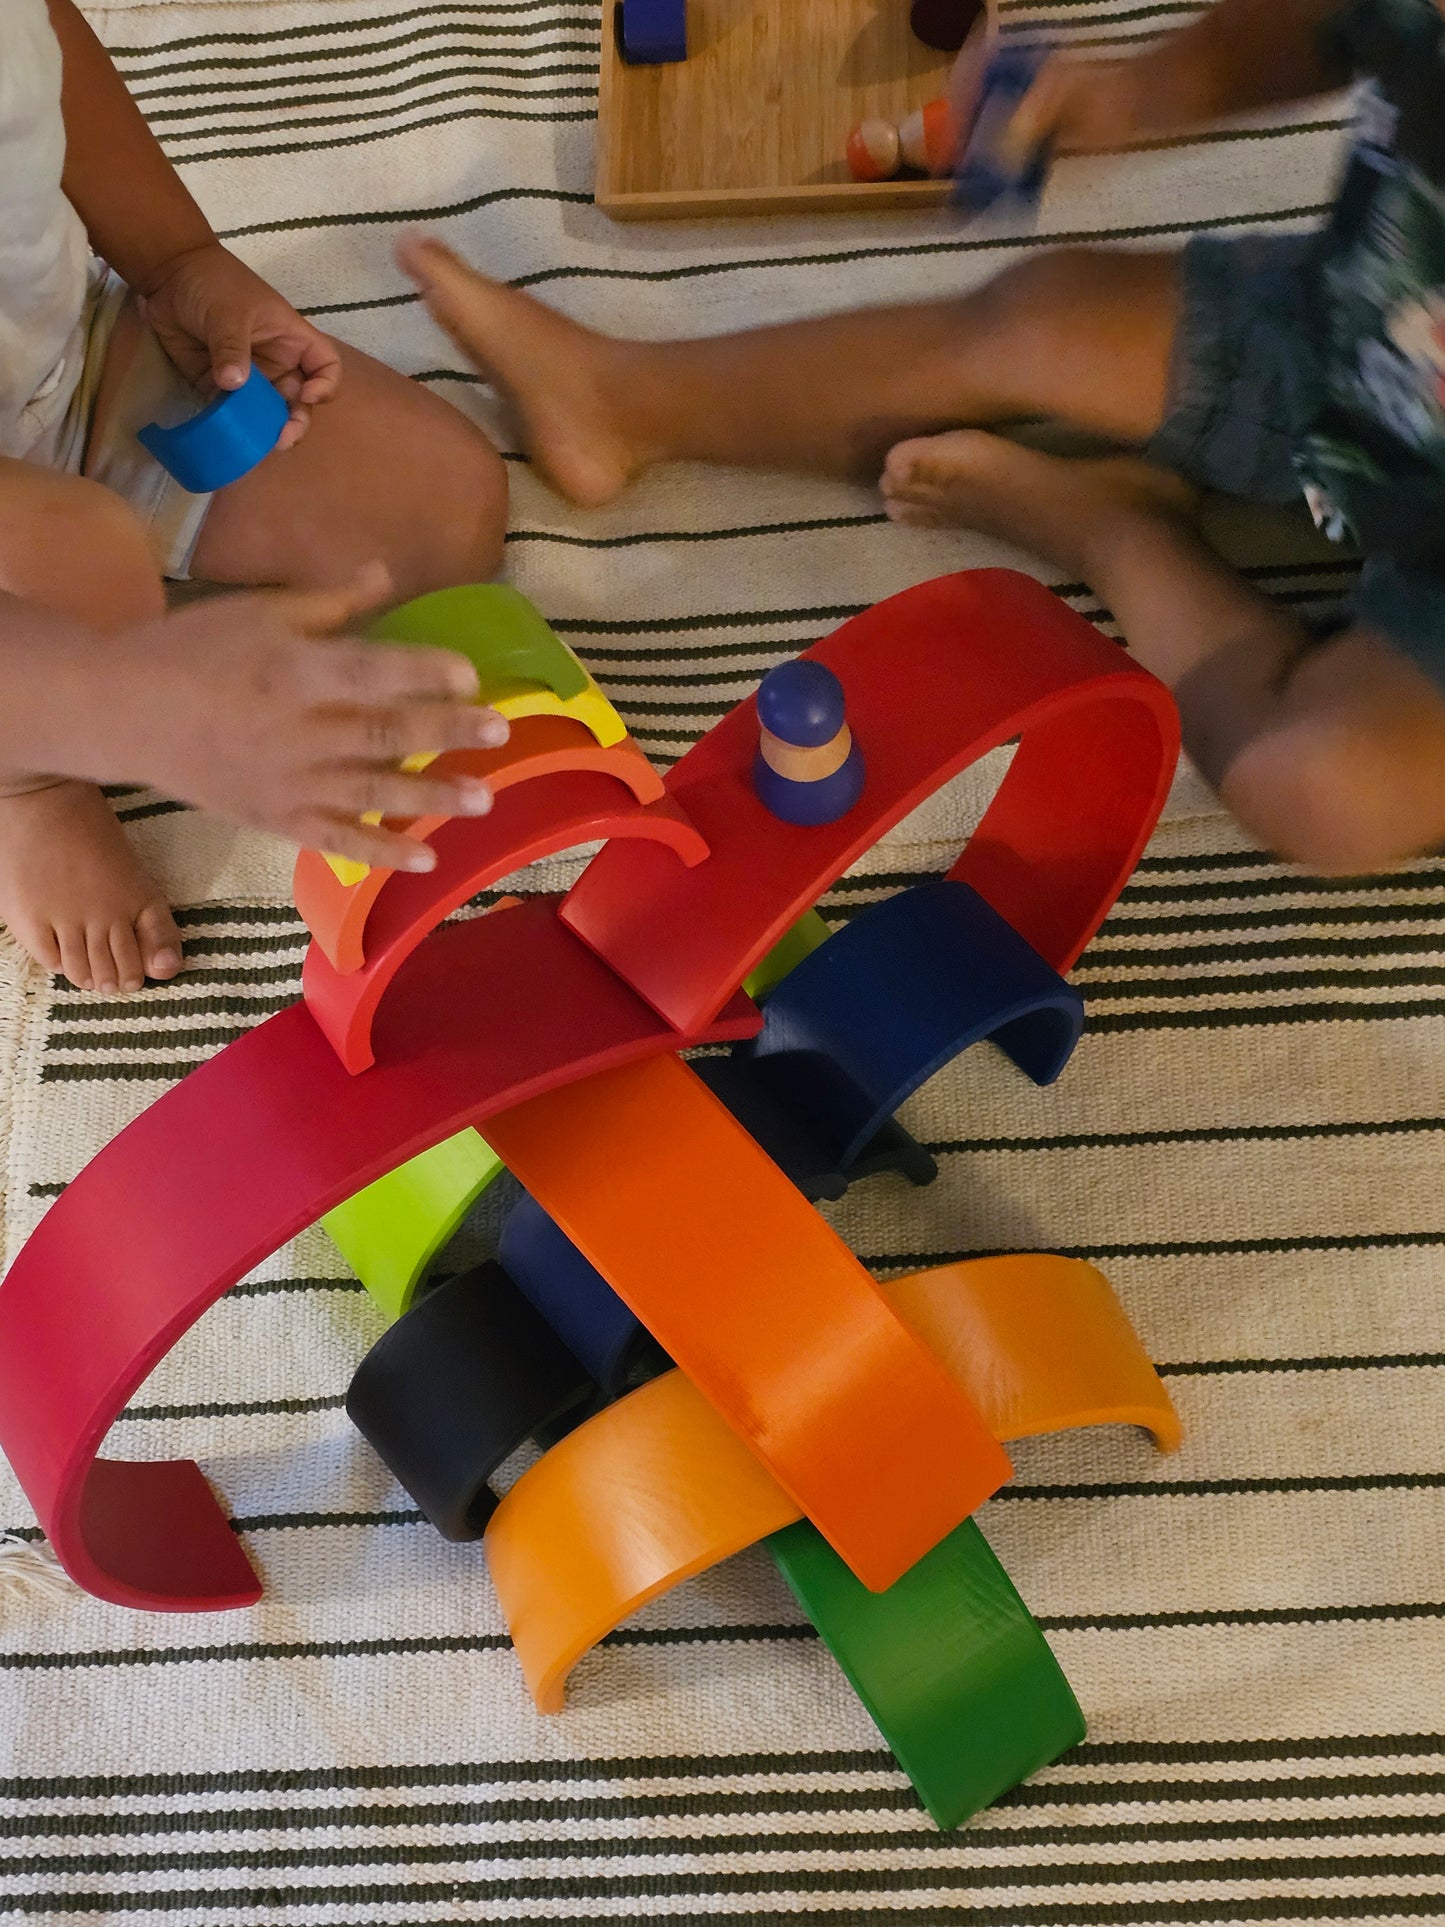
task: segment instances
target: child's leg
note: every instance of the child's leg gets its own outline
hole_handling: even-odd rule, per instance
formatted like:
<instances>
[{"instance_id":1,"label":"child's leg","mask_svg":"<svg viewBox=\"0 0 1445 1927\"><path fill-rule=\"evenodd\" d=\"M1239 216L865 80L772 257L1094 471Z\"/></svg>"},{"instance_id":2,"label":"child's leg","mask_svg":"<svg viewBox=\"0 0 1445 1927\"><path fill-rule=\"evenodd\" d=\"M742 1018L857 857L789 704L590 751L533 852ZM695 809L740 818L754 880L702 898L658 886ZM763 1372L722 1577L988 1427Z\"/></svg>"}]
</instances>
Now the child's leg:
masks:
<instances>
[{"instance_id":1,"label":"child's leg","mask_svg":"<svg viewBox=\"0 0 1445 1927\"><path fill-rule=\"evenodd\" d=\"M0 772L0 923L47 969L64 972L79 988L139 990L144 977L169 978L180 969L180 935L161 894L138 864L112 811L93 785L49 779L42 773ZM142 525L119 500L94 483L0 458L0 592L67 612L105 631L156 618L164 609L164 591Z\"/></svg>"},{"instance_id":2,"label":"child's leg","mask_svg":"<svg viewBox=\"0 0 1445 1927\"><path fill-rule=\"evenodd\" d=\"M1378 868L1445 842L1445 694L1385 639L1356 628L1318 645L1299 624L1251 589L1203 542L1193 526L1191 492L1178 479L1135 461L1062 462L981 432L963 432L900 448L891 454L883 483L895 520L967 525L1017 543L1088 583L1113 612L1135 655L1176 691L1188 750L1231 811L1267 846L1315 870L1348 873Z\"/></svg>"},{"instance_id":3,"label":"child's leg","mask_svg":"<svg viewBox=\"0 0 1445 1927\"><path fill-rule=\"evenodd\" d=\"M344 377L337 400L316 410L304 440L216 496L198 540L190 570L195 579L227 584L323 587L345 580L370 559L386 562L399 600L438 588L488 579L500 566L507 513L505 466L487 438L450 404L369 357L343 347Z\"/></svg>"},{"instance_id":4,"label":"child's leg","mask_svg":"<svg viewBox=\"0 0 1445 1927\"><path fill-rule=\"evenodd\" d=\"M913 306L848 313L732 335L658 344L618 340L584 329L524 294L477 275L436 242L412 242L403 249L403 265L419 281L432 312L471 359L513 402L527 449L553 486L578 503L600 504L653 461L690 460L797 469L836 475L876 474L887 449L902 439L950 427L1045 414L1121 440L1143 442L1161 424L1180 300L1177 258L1163 254L1070 250L1027 260L972 295Z\"/></svg>"},{"instance_id":5,"label":"child's leg","mask_svg":"<svg viewBox=\"0 0 1445 1927\"><path fill-rule=\"evenodd\" d=\"M501 563L508 487L503 462L486 436L446 401L367 356L340 345L344 377L336 400L315 410L305 439L213 497L187 562L193 579L242 587L332 587L372 560L386 563L400 600L433 589L490 578ZM189 390L159 348L133 300L122 305L106 341L86 446L86 469L153 519L152 543L164 558L196 523L185 511L195 501L165 482L134 438L141 423L189 398Z\"/></svg>"}]
</instances>

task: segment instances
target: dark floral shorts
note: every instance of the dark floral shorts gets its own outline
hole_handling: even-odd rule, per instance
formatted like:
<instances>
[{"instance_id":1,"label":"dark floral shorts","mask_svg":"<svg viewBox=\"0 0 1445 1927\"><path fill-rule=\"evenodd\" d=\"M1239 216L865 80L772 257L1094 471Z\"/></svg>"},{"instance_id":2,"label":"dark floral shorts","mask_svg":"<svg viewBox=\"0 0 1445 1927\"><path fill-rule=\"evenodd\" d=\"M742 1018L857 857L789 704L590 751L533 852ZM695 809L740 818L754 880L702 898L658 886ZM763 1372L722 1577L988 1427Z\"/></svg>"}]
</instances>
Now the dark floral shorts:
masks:
<instances>
[{"instance_id":1,"label":"dark floral shorts","mask_svg":"<svg viewBox=\"0 0 1445 1927\"><path fill-rule=\"evenodd\" d=\"M1203 487L1247 500L1288 505L1303 500L1294 452L1313 411L1317 377L1307 318L1313 280L1310 268L1317 237L1308 234L1197 236L1182 256L1182 311L1174 346L1167 417L1145 451L1149 459ZM1368 553L1345 617L1380 632L1445 688L1445 576L1385 553Z\"/></svg>"}]
</instances>

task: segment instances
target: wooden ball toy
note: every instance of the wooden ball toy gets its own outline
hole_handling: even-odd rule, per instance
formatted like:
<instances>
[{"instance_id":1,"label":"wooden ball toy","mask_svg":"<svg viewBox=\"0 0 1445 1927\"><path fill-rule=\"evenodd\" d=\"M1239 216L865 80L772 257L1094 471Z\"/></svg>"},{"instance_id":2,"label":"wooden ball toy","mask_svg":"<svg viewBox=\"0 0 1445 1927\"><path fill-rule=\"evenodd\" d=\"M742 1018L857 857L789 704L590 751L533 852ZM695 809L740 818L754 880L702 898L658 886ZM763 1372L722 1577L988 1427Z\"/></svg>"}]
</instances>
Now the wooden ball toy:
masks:
<instances>
[{"instance_id":1,"label":"wooden ball toy","mask_svg":"<svg viewBox=\"0 0 1445 1927\"><path fill-rule=\"evenodd\" d=\"M856 182L874 182L893 178L900 170L902 158L899 130L896 124L880 118L869 118L855 127L848 138L846 156L849 172Z\"/></svg>"},{"instance_id":2,"label":"wooden ball toy","mask_svg":"<svg viewBox=\"0 0 1445 1927\"><path fill-rule=\"evenodd\" d=\"M862 183L895 178L905 167L940 177L951 171L955 147L955 122L947 101L940 99L926 103L898 124L875 118L862 121L849 136L846 153L851 178Z\"/></svg>"},{"instance_id":3,"label":"wooden ball toy","mask_svg":"<svg viewBox=\"0 0 1445 1927\"><path fill-rule=\"evenodd\" d=\"M761 736L753 773L754 787L764 806L782 821L805 827L833 823L852 809L861 795L865 778L864 760L847 724L844 691L836 675L819 662L800 659L778 666L765 677L756 696Z\"/></svg>"},{"instance_id":4,"label":"wooden ball toy","mask_svg":"<svg viewBox=\"0 0 1445 1927\"><path fill-rule=\"evenodd\" d=\"M898 129L904 164L936 177L946 176L952 170L956 141L955 118L947 101L940 98L927 103L904 120Z\"/></svg>"}]
</instances>

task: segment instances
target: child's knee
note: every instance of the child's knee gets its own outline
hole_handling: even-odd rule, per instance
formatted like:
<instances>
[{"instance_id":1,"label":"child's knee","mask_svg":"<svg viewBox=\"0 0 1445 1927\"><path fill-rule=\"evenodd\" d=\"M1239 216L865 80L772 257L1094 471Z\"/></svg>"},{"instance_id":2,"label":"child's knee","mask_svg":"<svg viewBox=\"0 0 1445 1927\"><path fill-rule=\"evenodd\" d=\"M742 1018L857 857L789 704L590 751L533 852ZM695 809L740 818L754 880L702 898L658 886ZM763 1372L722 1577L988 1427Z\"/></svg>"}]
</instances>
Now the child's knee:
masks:
<instances>
[{"instance_id":1,"label":"child's knee","mask_svg":"<svg viewBox=\"0 0 1445 1927\"><path fill-rule=\"evenodd\" d=\"M459 414L437 440L398 543L398 553L387 559L399 593L405 596L491 579L501 568L508 511L508 479L504 462L487 437Z\"/></svg>"},{"instance_id":2,"label":"child's knee","mask_svg":"<svg viewBox=\"0 0 1445 1927\"><path fill-rule=\"evenodd\" d=\"M12 594L64 612L107 630L158 617L165 609L164 587L144 523L118 495L89 479L8 462L0 464L0 586Z\"/></svg>"},{"instance_id":3,"label":"child's knee","mask_svg":"<svg viewBox=\"0 0 1445 1927\"><path fill-rule=\"evenodd\" d=\"M1221 783L1221 796L1238 817L1278 855L1317 875L1359 875L1384 869L1439 842L1445 823L1429 821L1427 811L1413 807L1409 774L1400 767L1396 746L1383 741L1365 725L1338 719L1300 722L1257 738L1240 753Z\"/></svg>"}]
</instances>

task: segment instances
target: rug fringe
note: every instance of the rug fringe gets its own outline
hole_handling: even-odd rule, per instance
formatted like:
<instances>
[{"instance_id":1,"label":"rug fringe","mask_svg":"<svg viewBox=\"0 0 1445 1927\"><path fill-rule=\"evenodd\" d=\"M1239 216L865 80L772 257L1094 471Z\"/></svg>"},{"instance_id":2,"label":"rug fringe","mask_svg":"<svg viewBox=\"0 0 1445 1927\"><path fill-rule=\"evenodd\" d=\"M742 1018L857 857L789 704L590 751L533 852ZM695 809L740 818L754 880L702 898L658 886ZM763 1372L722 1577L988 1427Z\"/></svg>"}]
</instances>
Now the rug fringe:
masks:
<instances>
[{"instance_id":1,"label":"rug fringe","mask_svg":"<svg viewBox=\"0 0 1445 1927\"><path fill-rule=\"evenodd\" d=\"M30 1542L10 1533L0 1533L0 1610L11 1604L20 1605L41 1600L62 1600L74 1597L78 1590L45 1542Z\"/></svg>"}]
</instances>

